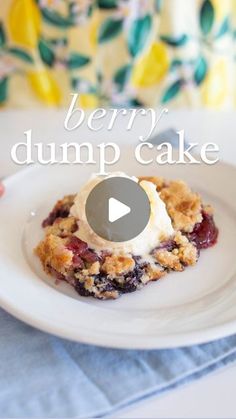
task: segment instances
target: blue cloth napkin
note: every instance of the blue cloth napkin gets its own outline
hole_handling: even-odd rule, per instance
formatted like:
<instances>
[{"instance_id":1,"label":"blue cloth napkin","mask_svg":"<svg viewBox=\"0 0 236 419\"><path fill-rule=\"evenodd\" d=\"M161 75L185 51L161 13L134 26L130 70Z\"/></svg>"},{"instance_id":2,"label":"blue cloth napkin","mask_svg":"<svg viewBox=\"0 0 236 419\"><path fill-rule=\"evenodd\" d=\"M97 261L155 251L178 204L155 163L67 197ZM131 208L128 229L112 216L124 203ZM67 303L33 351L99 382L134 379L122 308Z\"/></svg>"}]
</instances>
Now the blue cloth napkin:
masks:
<instances>
[{"instance_id":1,"label":"blue cloth napkin","mask_svg":"<svg viewBox=\"0 0 236 419\"><path fill-rule=\"evenodd\" d=\"M75 418L98 417L110 414L121 408L151 396L163 393L208 374L231 363L236 360L236 335L210 343L191 347L166 350L146 350L148 351L106 349L67 341L39 331L15 319L0 309L0 328L1 332L0 347L0 418Z\"/></svg>"}]
</instances>

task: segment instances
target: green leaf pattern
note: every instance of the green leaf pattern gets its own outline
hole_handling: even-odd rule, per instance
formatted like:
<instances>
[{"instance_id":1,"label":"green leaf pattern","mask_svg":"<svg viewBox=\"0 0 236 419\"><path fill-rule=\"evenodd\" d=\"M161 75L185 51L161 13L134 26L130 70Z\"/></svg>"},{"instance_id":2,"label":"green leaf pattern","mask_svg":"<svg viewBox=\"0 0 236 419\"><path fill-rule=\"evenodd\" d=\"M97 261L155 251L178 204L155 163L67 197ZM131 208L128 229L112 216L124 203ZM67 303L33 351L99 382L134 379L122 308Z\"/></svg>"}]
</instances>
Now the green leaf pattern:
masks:
<instances>
[{"instance_id":1,"label":"green leaf pattern","mask_svg":"<svg viewBox=\"0 0 236 419\"><path fill-rule=\"evenodd\" d=\"M0 106L5 103L6 99L7 99L8 89L8 79L9 78L5 77L0 80Z\"/></svg>"},{"instance_id":2,"label":"green leaf pattern","mask_svg":"<svg viewBox=\"0 0 236 419\"><path fill-rule=\"evenodd\" d=\"M104 10L109 9L107 10L111 9L115 9L116 8L118 4L117 0L98 0L97 3L98 3L98 7L101 9L106 9Z\"/></svg>"},{"instance_id":3,"label":"green leaf pattern","mask_svg":"<svg viewBox=\"0 0 236 419\"><path fill-rule=\"evenodd\" d=\"M2 23L0 21L0 47L3 47L5 45L6 37L4 28Z\"/></svg>"},{"instance_id":4,"label":"green leaf pattern","mask_svg":"<svg viewBox=\"0 0 236 419\"><path fill-rule=\"evenodd\" d=\"M160 37L162 41L166 43L171 46L175 47L179 47L185 45L188 41L189 38L187 34L183 34L177 37L170 36L166 35L163 35Z\"/></svg>"},{"instance_id":5,"label":"green leaf pattern","mask_svg":"<svg viewBox=\"0 0 236 419\"><path fill-rule=\"evenodd\" d=\"M86 66L90 61L90 57L77 53L71 53L68 59L67 64L68 68L70 69L74 69Z\"/></svg>"},{"instance_id":6,"label":"green leaf pattern","mask_svg":"<svg viewBox=\"0 0 236 419\"><path fill-rule=\"evenodd\" d=\"M130 54L134 57L140 53L143 49L148 40L149 34L150 36L151 26L152 20L150 15L146 15L145 17L134 20L134 21L131 26L128 37L128 47Z\"/></svg>"},{"instance_id":7,"label":"green leaf pattern","mask_svg":"<svg viewBox=\"0 0 236 419\"><path fill-rule=\"evenodd\" d=\"M100 28L98 38L99 43L104 43L110 41L121 33L122 29L123 21L122 19L117 19L107 18L103 23Z\"/></svg>"},{"instance_id":8,"label":"green leaf pattern","mask_svg":"<svg viewBox=\"0 0 236 419\"><path fill-rule=\"evenodd\" d=\"M197 59L196 67L194 73L194 80L196 84L196 85L200 85L202 83L206 76L207 72L207 63L206 59L202 56L203 57L199 57L198 61Z\"/></svg>"},{"instance_id":9,"label":"green leaf pattern","mask_svg":"<svg viewBox=\"0 0 236 419\"><path fill-rule=\"evenodd\" d=\"M48 42L43 39L40 39L38 45L39 52L42 60L44 63L50 67L52 67L55 61L55 54L52 48Z\"/></svg>"},{"instance_id":10,"label":"green leaf pattern","mask_svg":"<svg viewBox=\"0 0 236 419\"><path fill-rule=\"evenodd\" d=\"M203 34L206 35L211 31L214 21L214 9L211 1L209 0L204 0L200 11L200 23L201 29Z\"/></svg>"},{"instance_id":11,"label":"green leaf pattern","mask_svg":"<svg viewBox=\"0 0 236 419\"><path fill-rule=\"evenodd\" d=\"M219 29L217 33L216 34L216 38L218 38L218 39L225 35L230 33L230 21L229 16L225 16L227 17L224 19L219 27Z\"/></svg>"},{"instance_id":12,"label":"green leaf pattern","mask_svg":"<svg viewBox=\"0 0 236 419\"><path fill-rule=\"evenodd\" d=\"M49 9L50 8L42 8L41 11L42 16L45 21L50 25L64 29L72 27L74 24L75 26L75 21L73 15L69 15L66 17L63 16L57 12Z\"/></svg>"},{"instance_id":13,"label":"green leaf pattern","mask_svg":"<svg viewBox=\"0 0 236 419\"><path fill-rule=\"evenodd\" d=\"M117 86L118 90L121 91L123 90L125 86L128 81L132 67L131 64L127 64L122 67L118 69L114 76L114 81Z\"/></svg>"},{"instance_id":14,"label":"green leaf pattern","mask_svg":"<svg viewBox=\"0 0 236 419\"><path fill-rule=\"evenodd\" d=\"M33 59L31 55L26 51L21 48L15 47L11 47L7 49L7 52L19 59L27 63L33 63Z\"/></svg>"},{"instance_id":15,"label":"green leaf pattern","mask_svg":"<svg viewBox=\"0 0 236 419\"><path fill-rule=\"evenodd\" d=\"M162 104L166 104L169 102L178 95L181 90L181 88L184 84L184 80L183 79L179 79L177 80L167 88L162 97L161 102Z\"/></svg>"}]
</instances>

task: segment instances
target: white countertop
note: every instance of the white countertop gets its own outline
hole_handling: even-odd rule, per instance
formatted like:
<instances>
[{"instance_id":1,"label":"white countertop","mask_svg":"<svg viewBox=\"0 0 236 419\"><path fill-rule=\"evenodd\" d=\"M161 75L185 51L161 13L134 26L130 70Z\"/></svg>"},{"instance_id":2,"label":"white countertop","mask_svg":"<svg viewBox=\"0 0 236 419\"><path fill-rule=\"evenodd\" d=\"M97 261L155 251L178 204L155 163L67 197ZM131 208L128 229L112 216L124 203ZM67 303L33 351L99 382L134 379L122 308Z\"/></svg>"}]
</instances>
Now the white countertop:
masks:
<instances>
[{"instance_id":1,"label":"white countertop","mask_svg":"<svg viewBox=\"0 0 236 419\"><path fill-rule=\"evenodd\" d=\"M127 132L125 128L127 121L126 117L120 116L115 125L115 129L109 132L106 128L108 121L105 117L104 128L96 132L91 132L85 125L76 131L66 132L63 126L65 111L51 111L39 110L37 111L8 111L0 113L0 178L11 174L22 168L11 161L10 151L12 146L17 142L24 141L23 131L31 129L34 142L41 142L45 143L54 142L58 144L65 142L80 141L91 141L99 143L103 141L132 142L137 142L137 136L147 132L147 119L140 117L137 121L134 130ZM197 381L164 395L147 400L121 412L115 417L124 418L226 418L236 418L235 388L236 378L236 364ZM158 127L159 132L168 127L173 127L179 130L185 129L187 140L201 144L208 142L216 142L220 148L220 159L236 165L236 112L226 112L186 111L182 110L169 112L168 116L163 116Z\"/></svg>"}]
</instances>

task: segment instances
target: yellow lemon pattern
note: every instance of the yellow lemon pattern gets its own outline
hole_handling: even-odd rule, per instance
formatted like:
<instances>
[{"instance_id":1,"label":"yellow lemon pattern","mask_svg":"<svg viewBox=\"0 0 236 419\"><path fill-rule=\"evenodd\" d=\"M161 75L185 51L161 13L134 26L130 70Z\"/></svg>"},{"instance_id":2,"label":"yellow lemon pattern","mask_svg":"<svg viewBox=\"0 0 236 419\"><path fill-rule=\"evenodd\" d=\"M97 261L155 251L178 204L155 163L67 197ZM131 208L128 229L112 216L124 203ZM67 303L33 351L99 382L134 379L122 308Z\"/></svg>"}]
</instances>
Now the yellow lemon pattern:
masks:
<instances>
[{"instance_id":1,"label":"yellow lemon pattern","mask_svg":"<svg viewBox=\"0 0 236 419\"><path fill-rule=\"evenodd\" d=\"M0 108L15 106L22 107L43 106L68 106L72 92L79 94L78 104L82 107L88 109L100 106L125 107L166 105L170 107L197 105L213 108L226 108L236 102L235 94L236 90L236 60L234 54L235 44L236 0L195 0L183 2L184 9L182 14L179 0L145 1L137 0L138 7L130 0L125 2L118 0L101 0L92 2L88 0L65 1L57 0L3 0L0 9Z\"/></svg>"},{"instance_id":2,"label":"yellow lemon pattern","mask_svg":"<svg viewBox=\"0 0 236 419\"><path fill-rule=\"evenodd\" d=\"M89 39L91 46L94 49L94 51L97 46L98 38L98 33L100 24L101 22L100 15L97 11L97 13L93 13L93 15L90 20L89 25Z\"/></svg>"},{"instance_id":3,"label":"yellow lemon pattern","mask_svg":"<svg viewBox=\"0 0 236 419\"><path fill-rule=\"evenodd\" d=\"M85 94L86 93L81 93L79 96L79 106L85 109L91 109L95 108L99 105L97 96L94 94L89 93Z\"/></svg>"},{"instance_id":4,"label":"yellow lemon pattern","mask_svg":"<svg viewBox=\"0 0 236 419\"><path fill-rule=\"evenodd\" d=\"M28 48L35 48L38 42L38 38L40 30L40 13L34 1L35 0L13 0L13 1L9 10L8 25L9 31L11 38L15 43Z\"/></svg>"},{"instance_id":5,"label":"yellow lemon pattern","mask_svg":"<svg viewBox=\"0 0 236 419\"><path fill-rule=\"evenodd\" d=\"M151 87L157 84L161 81L168 71L169 65L169 61L168 50L165 44L161 42L154 42L150 47L148 51L138 60L134 66L132 77L132 83L135 87L142 88Z\"/></svg>"},{"instance_id":6,"label":"yellow lemon pattern","mask_svg":"<svg viewBox=\"0 0 236 419\"><path fill-rule=\"evenodd\" d=\"M27 77L33 91L40 101L48 105L60 105L61 96L59 88L55 81L47 70L41 70L39 71L32 71L27 74Z\"/></svg>"}]
</instances>

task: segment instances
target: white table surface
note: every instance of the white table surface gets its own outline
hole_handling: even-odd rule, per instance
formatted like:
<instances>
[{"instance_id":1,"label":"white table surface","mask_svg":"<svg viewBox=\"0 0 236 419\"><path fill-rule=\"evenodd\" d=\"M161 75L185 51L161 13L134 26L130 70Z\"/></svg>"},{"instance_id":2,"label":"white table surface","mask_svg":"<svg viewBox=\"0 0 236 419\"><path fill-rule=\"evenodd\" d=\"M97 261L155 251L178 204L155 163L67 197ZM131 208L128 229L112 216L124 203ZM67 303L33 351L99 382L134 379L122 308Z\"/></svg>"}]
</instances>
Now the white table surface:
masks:
<instances>
[{"instance_id":1,"label":"white table surface","mask_svg":"<svg viewBox=\"0 0 236 419\"><path fill-rule=\"evenodd\" d=\"M137 142L138 135L147 133L148 128L148 119L141 117L136 122L133 130L128 133L125 129L129 117L120 116L115 125L115 129L109 132L106 129L109 118L109 114L104 120L104 128L97 132L92 132L84 125L75 131L67 133L63 127L65 111L52 111L38 110L36 111L10 111L0 112L0 178L10 175L22 168L11 161L10 152L12 146L17 142L24 141L23 131L31 129L34 141L48 143L54 141L58 144L65 142L80 141L91 141L99 143L103 141L132 142ZM236 418L235 390L236 386L236 365L233 365L204 378L169 393L138 404L119 413L114 417L125 418L228 418ZM230 112L188 111L182 110L170 112L162 118L158 127L159 132L168 127L173 127L179 130L185 129L187 139L202 144L206 142L216 142L220 148L220 159L236 165L236 112Z\"/></svg>"}]
</instances>

